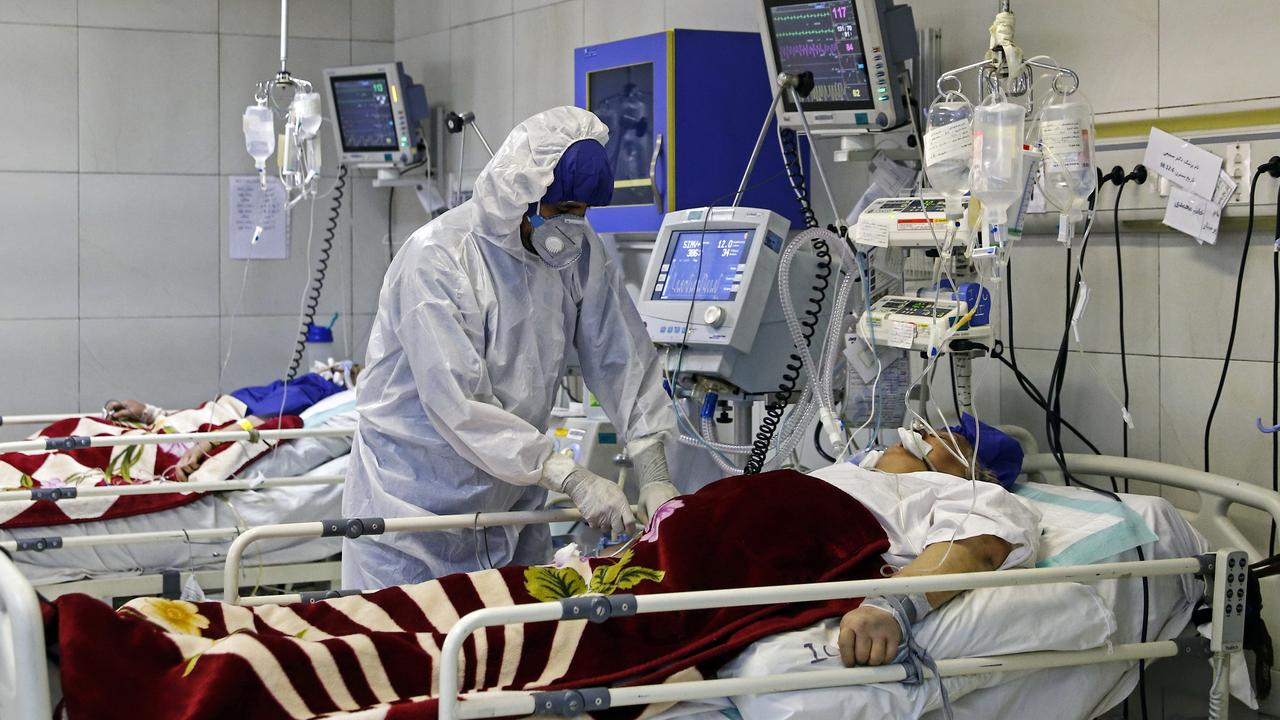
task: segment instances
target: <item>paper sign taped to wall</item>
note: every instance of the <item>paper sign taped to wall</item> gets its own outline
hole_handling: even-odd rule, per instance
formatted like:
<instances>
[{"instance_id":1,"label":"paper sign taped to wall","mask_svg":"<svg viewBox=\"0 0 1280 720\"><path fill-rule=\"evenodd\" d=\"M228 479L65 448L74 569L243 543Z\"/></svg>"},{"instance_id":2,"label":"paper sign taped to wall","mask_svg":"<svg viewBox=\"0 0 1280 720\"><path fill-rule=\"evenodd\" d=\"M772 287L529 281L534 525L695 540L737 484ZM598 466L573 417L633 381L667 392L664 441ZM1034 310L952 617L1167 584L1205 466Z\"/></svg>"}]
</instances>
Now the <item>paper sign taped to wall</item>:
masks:
<instances>
[{"instance_id":1,"label":"paper sign taped to wall","mask_svg":"<svg viewBox=\"0 0 1280 720\"><path fill-rule=\"evenodd\" d=\"M1148 169L1166 178L1176 185L1204 199L1212 199L1223 163L1222 158L1183 139L1152 127L1143 161Z\"/></svg>"},{"instance_id":2,"label":"paper sign taped to wall","mask_svg":"<svg viewBox=\"0 0 1280 720\"><path fill-rule=\"evenodd\" d=\"M265 192L257 176L230 176L229 181L229 209L228 226L230 257L237 260L260 259L287 259L289 250L288 241L288 219L286 191L278 178L268 177Z\"/></svg>"},{"instance_id":3,"label":"paper sign taped to wall","mask_svg":"<svg viewBox=\"0 0 1280 720\"><path fill-rule=\"evenodd\" d=\"M1175 187L1171 190L1163 222L1166 226L1191 236L1201 243L1215 244L1222 209L1210 201L1181 188Z\"/></svg>"},{"instance_id":4,"label":"paper sign taped to wall","mask_svg":"<svg viewBox=\"0 0 1280 720\"><path fill-rule=\"evenodd\" d=\"M1216 244L1222 211L1236 189L1237 183L1224 171L1220 171L1219 178L1211 199L1202 198L1184 189L1176 187L1172 188L1163 223L1170 227L1193 237L1200 243Z\"/></svg>"}]
</instances>

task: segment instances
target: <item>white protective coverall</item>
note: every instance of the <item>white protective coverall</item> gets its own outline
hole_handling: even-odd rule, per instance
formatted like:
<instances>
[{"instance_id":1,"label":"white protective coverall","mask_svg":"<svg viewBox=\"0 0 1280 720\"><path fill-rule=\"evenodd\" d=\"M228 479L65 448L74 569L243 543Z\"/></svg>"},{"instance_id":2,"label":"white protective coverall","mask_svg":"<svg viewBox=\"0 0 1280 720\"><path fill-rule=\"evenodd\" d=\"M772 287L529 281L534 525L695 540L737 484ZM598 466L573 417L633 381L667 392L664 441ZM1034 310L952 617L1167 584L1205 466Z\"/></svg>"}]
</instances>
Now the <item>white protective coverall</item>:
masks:
<instances>
[{"instance_id":1,"label":"white protective coverall","mask_svg":"<svg viewBox=\"0 0 1280 720\"><path fill-rule=\"evenodd\" d=\"M519 227L530 203L543 198L561 154L574 142L588 138L607 143L607 127L593 114L575 107L558 107L536 115L517 126L477 178L472 199L418 229L398 252L385 278L357 393L358 422L343 498L344 517L402 517L541 509L547 492L536 484L554 445L545 434L568 352L575 347L584 378L626 441L672 433L675 424L658 357L615 264L593 231L577 263L556 271L522 245ZM546 563L550 550L548 526L367 536L343 542L342 586L369 590L497 565Z\"/></svg>"}]
</instances>

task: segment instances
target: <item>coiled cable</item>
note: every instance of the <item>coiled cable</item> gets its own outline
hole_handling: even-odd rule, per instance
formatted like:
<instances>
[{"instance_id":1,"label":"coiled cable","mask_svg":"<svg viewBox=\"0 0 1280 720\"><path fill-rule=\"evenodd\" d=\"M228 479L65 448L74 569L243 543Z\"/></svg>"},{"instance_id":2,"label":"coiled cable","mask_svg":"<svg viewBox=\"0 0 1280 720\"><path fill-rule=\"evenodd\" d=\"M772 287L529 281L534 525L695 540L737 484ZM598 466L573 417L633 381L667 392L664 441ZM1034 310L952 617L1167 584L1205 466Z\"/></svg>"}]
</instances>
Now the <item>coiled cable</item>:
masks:
<instances>
[{"instance_id":1,"label":"coiled cable","mask_svg":"<svg viewBox=\"0 0 1280 720\"><path fill-rule=\"evenodd\" d=\"M785 412L786 406L798 386L804 363L799 353L791 353L773 401L767 405L760 427L752 444L752 450L743 470L744 474L757 474L762 471L775 433ZM819 228L819 223L810 203L796 133L790 129L781 129L779 135L786 174L799 203L806 228ZM808 308L804 310L800 323L803 328L805 346L810 346L818 324L832 274L830 249L824 239L815 238L812 242L819 260Z\"/></svg>"},{"instance_id":2,"label":"coiled cable","mask_svg":"<svg viewBox=\"0 0 1280 720\"><path fill-rule=\"evenodd\" d=\"M315 273L306 303L298 338L285 381L295 380L306 349L308 331L317 313L324 285L333 245L339 223L348 167L344 163L340 168L336 184L331 192L332 197L327 226L320 250Z\"/></svg>"}]
</instances>

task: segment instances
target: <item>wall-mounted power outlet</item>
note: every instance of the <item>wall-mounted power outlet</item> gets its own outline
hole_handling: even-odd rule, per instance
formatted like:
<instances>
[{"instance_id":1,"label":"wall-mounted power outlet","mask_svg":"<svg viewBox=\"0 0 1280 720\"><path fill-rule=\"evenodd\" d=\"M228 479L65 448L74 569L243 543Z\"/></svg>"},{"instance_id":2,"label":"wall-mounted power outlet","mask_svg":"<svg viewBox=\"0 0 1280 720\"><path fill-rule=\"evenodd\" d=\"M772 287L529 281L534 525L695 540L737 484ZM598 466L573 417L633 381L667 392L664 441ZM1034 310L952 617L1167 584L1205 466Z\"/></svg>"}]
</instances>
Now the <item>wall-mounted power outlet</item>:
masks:
<instances>
[{"instance_id":1,"label":"wall-mounted power outlet","mask_svg":"<svg viewBox=\"0 0 1280 720\"><path fill-rule=\"evenodd\" d=\"M1251 148L1249 143L1235 143L1227 147L1225 155L1224 170L1237 184L1231 201L1241 201L1246 198L1248 191L1247 185L1250 179L1251 159Z\"/></svg>"}]
</instances>

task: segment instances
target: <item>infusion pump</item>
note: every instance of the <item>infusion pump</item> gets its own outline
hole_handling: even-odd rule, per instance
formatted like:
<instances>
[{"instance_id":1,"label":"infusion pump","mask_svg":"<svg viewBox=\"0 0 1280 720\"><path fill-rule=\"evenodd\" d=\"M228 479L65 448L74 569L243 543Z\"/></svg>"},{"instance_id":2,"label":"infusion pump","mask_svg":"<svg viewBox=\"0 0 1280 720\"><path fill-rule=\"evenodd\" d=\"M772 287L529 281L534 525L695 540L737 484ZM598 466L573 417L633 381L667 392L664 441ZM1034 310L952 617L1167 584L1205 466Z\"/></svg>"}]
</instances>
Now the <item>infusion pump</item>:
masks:
<instances>
[{"instance_id":1,"label":"infusion pump","mask_svg":"<svg viewBox=\"0 0 1280 720\"><path fill-rule=\"evenodd\" d=\"M710 378L730 384L743 396L762 395L777 391L794 348L778 299L779 259L791 227L787 218L762 208L715 207L684 210L668 214L662 223L640 293L638 307L651 337L678 384L693 378ZM791 264L791 292L798 312L807 308L819 260L810 249L801 249ZM825 329L819 326L814 337L821 338ZM833 267L832 289L827 292L828 302L835 286Z\"/></svg>"},{"instance_id":2,"label":"infusion pump","mask_svg":"<svg viewBox=\"0 0 1280 720\"><path fill-rule=\"evenodd\" d=\"M930 353L950 351L952 343L958 340L969 340L990 346L994 333L989 323L990 296L986 290L975 285L972 292L965 292L967 286L961 286L961 293L954 296L948 291L935 300L927 290L925 296L884 296L859 318L858 331L861 336L876 345ZM960 329L955 329L974 304L978 308Z\"/></svg>"}]
</instances>

